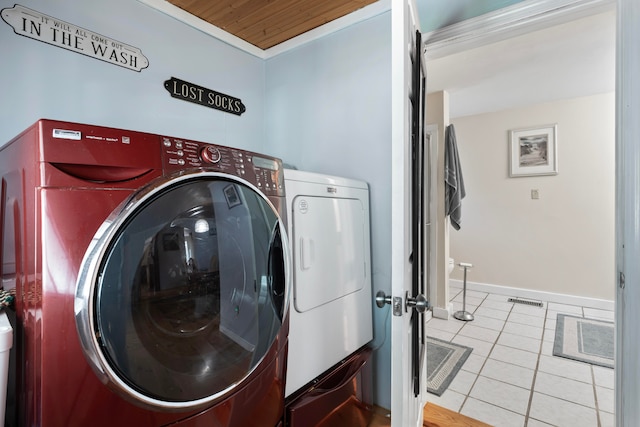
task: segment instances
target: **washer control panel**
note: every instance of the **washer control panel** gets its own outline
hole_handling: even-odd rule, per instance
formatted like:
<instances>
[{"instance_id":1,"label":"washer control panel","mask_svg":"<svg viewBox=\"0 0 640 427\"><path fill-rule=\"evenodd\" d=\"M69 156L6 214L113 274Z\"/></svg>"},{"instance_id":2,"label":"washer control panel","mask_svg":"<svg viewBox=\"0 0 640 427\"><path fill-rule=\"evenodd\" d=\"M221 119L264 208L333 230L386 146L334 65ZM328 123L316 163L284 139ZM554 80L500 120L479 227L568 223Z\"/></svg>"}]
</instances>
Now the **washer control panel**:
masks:
<instances>
[{"instance_id":1,"label":"washer control panel","mask_svg":"<svg viewBox=\"0 0 640 427\"><path fill-rule=\"evenodd\" d=\"M161 136L164 168L167 173L194 168L202 168L232 175L245 179L268 195L279 196L284 196L284 179L281 160L271 157L235 148L177 138Z\"/></svg>"}]
</instances>

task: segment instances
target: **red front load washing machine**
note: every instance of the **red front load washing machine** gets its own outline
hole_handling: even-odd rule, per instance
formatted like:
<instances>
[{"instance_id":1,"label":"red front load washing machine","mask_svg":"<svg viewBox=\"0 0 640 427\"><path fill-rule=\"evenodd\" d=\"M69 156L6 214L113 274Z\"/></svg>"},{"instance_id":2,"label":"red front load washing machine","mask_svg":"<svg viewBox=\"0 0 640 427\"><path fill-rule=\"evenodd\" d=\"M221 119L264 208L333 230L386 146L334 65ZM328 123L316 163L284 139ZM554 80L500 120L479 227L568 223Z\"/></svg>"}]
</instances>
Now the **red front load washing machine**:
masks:
<instances>
[{"instance_id":1,"label":"red front load washing machine","mask_svg":"<svg viewBox=\"0 0 640 427\"><path fill-rule=\"evenodd\" d=\"M285 194L281 160L256 153L173 137L42 119L0 149L2 242L2 284L16 292L16 425L25 426L62 427L83 426L278 426L283 419L285 364L288 332L289 252L285 230Z\"/></svg>"}]
</instances>

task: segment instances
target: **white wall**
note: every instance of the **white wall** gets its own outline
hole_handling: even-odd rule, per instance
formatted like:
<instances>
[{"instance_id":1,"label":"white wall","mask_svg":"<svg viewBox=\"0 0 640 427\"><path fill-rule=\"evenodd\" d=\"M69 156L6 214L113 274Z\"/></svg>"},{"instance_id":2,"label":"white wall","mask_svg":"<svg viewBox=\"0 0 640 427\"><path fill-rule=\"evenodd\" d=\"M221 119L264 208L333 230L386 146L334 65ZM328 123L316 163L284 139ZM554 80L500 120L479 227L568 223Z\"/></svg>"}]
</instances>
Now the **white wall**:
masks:
<instances>
[{"instance_id":1,"label":"white wall","mask_svg":"<svg viewBox=\"0 0 640 427\"><path fill-rule=\"evenodd\" d=\"M468 281L608 300L614 300L614 282L615 96L610 93L497 112L453 119L467 194L462 204L462 226L460 231L450 230L450 252L457 262L469 262L475 266L468 274ZM557 126L559 175L509 178L508 158L508 130L553 124ZM531 200L531 189L538 189L539 200ZM462 272L455 268L452 278L462 279Z\"/></svg>"},{"instance_id":2,"label":"white wall","mask_svg":"<svg viewBox=\"0 0 640 427\"><path fill-rule=\"evenodd\" d=\"M435 182L431 182L431 192L430 197L432 205L430 209L431 217L431 251L429 255L432 263L430 266L432 270L429 274L429 297L434 317L448 319L450 315L449 278L448 274L449 234L449 222L445 212L444 199L445 195L444 164L445 140L446 128L450 121L449 112L450 108L449 95L446 91L438 91L427 96L426 111L426 118L428 125L437 128L434 140L430 141L430 165L432 169L429 174Z\"/></svg>"},{"instance_id":3,"label":"white wall","mask_svg":"<svg viewBox=\"0 0 640 427\"><path fill-rule=\"evenodd\" d=\"M391 194L391 145L391 64L391 20L390 11L275 57L267 61L266 118L267 146L270 151L298 169L359 179L368 182L370 187L372 266L373 291L382 290L390 294ZM381 310L374 306L374 345L384 344L374 355L374 400L380 405L390 409L390 357L388 308Z\"/></svg>"},{"instance_id":4,"label":"white wall","mask_svg":"<svg viewBox=\"0 0 640 427\"><path fill-rule=\"evenodd\" d=\"M134 0L87 1L59 0L24 0L20 5L141 49L149 61L149 67L137 72L19 35L5 21L0 21L0 80L2 84L0 108L0 146L40 118L81 122L170 135L260 151L264 151L264 61L231 47L183 24ZM173 98L162 86L171 76L242 99L248 110L240 117ZM0 0L0 9L14 7L14 0Z\"/></svg>"}]
</instances>

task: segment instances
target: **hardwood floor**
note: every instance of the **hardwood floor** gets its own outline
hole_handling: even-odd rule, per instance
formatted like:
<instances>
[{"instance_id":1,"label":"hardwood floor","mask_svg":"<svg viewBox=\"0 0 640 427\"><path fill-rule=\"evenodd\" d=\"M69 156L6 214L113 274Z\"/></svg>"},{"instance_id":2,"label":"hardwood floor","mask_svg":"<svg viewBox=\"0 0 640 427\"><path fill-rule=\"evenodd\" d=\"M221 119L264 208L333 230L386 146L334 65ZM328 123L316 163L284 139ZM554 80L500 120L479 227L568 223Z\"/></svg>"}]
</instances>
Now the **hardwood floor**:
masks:
<instances>
[{"instance_id":1,"label":"hardwood floor","mask_svg":"<svg viewBox=\"0 0 640 427\"><path fill-rule=\"evenodd\" d=\"M369 423L369 427L390 427L390 412L387 410L378 406L374 406L372 413L371 422Z\"/></svg>"},{"instance_id":2,"label":"hardwood floor","mask_svg":"<svg viewBox=\"0 0 640 427\"><path fill-rule=\"evenodd\" d=\"M423 427L491 427L490 425L450 410L428 402L424 409L423 420Z\"/></svg>"},{"instance_id":3,"label":"hardwood floor","mask_svg":"<svg viewBox=\"0 0 640 427\"><path fill-rule=\"evenodd\" d=\"M471 418L431 403L426 404L423 417L423 427L491 427L490 425ZM382 408L375 407L373 413L372 420L368 427L390 427L390 412Z\"/></svg>"}]
</instances>

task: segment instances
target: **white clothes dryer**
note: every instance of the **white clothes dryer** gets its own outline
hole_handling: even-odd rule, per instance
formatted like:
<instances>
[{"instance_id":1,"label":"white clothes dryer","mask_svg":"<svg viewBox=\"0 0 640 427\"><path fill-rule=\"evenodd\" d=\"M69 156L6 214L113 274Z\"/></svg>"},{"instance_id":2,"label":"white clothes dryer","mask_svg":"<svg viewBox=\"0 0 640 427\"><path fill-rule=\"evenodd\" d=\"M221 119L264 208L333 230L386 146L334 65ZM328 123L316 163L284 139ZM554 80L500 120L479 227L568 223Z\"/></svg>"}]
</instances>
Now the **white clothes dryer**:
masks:
<instances>
[{"instance_id":1,"label":"white clothes dryer","mask_svg":"<svg viewBox=\"0 0 640 427\"><path fill-rule=\"evenodd\" d=\"M293 257L293 290L290 311L290 324L285 396L289 397L348 357L373 339L372 316L369 191L367 183L351 179L289 169L284 170L288 220L288 227Z\"/></svg>"}]
</instances>

